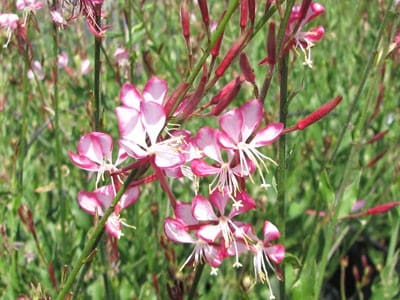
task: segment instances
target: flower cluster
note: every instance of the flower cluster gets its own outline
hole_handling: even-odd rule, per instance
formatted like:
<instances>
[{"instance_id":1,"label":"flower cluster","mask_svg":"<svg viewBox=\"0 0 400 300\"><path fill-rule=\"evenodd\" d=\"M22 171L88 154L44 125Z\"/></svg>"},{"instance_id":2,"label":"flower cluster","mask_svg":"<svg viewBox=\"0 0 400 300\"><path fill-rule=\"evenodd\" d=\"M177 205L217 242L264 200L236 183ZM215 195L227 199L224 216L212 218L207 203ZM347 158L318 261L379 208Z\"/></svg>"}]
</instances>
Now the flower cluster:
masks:
<instances>
[{"instance_id":1,"label":"flower cluster","mask_svg":"<svg viewBox=\"0 0 400 300\"><path fill-rule=\"evenodd\" d=\"M264 240L258 239L252 225L234 219L237 215L242 214L256 207L256 203L246 190L247 178L253 183L257 180L254 175L258 173L262 186L269 187L263 175L269 162L275 163L260 148L271 144L278 139L283 129L283 123L272 123L262 126L264 112L262 102L256 99L249 100L239 107L223 113L219 118L219 128L201 127L194 136L188 131L174 127L168 128L168 117L165 107L169 100L167 93L168 87L166 81L152 76L141 93L133 84L125 83L121 88L120 95L121 105L116 108L116 113L120 137L118 141L119 149L116 161L112 160L113 140L107 133L93 132L82 137L78 144L77 153L69 152L70 160L78 167L91 172L96 172L96 188L94 192L81 191L78 196L78 202L81 208L92 215L102 216L118 192L127 173L140 167L143 172L130 185L115 207L106 224L106 230L112 236L119 239L122 235L122 225L127 225L120 216L121 210L136 202L139 197L139 185L153 181L157 179L168 196L175 215L165 219L164 226L166 236L174 242L193 244L195 248L184 265L191 263L195 266L205 261L215 270L226 257L235 257L234 267L241 266L239 255L248 251L254 255L255 274L257 279L268 282L267 266L272 267L281 262L284 256L284 247L278 244L274 245L270 242L280 237L278 229L268 221L264 221ZM167 182L166 177L186 179L195 182L203 180L209 184L209 196L198 195L196 188L191 202L182 202L176 199ZM110 184L99 187L106 177L110 178Z\"/></svg>"}]
</instances>

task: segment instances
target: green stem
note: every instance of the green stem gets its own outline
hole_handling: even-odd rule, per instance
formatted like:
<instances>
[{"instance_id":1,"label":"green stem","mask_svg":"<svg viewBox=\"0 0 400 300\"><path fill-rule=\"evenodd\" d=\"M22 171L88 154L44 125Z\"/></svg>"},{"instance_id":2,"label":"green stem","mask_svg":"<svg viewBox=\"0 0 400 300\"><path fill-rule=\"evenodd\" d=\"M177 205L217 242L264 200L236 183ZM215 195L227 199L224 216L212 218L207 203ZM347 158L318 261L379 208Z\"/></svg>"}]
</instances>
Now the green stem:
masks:
<instances>
[{"instance_id":1,"label":"green stem","mask_svg":"<svg viewBox=\"0 0 400 300\"><path fill-rule=\"evenodd\" d=\"M100 240L99 238L102 232L106 222L108 218L114 211L114 209L124 193L127 189L134 178L135 172L131 172L113 200L110 206L96 225L93 230L92 234L88 238L88 240L77 262L72 269L67 279L61 289L56 299L57 300L63 300L70 289L78 273L84 264L85 265L87 263L87 259L90 254L97 245Z\"/></svg>"},{"instance_id":2,"label":"green stem","mask_svg":"<svg viewBox=\"0 0 400 300\"><path fill-rule=\"evenodd\" d=\"M95 131L100 131L102 126L101 113L101 100L100 83L100 79L101 63L100 59L101 47L102 39L98 37L95 37L94 61L94 121L93 126ZM96 16L96 23L101 27L101 5L98 5L96 8L97 11Z\"/></svg>"},{"instance_id":3,"label":"green stem","mask_svg":"<svg viewBox=\"0 0 400 300\"><path fill-rule=\"evenodd\" d=\"M284 18L281 20L276 43L276 55L279 61L281 52L283 45L287 26L292 9L294 5L295 0L290 0L287 5L285 12ZM276 66L271 66L265 75L259 98L263 102L265 102L266 95L267 95L272 78ZM257 24L255 33L253 35L259 30L259 26L264 25L276 10L276 7L273 7L265 14L261 21ZM286 1L282 1L282 3L284 2Z\"/></svg>"},{"instance_id":4,"label":"green stem","mask_svg":"<svg viewBox=\"0 0 400 300\"><path fill-rule=\"evenodd\" d=\"M59 118L60 113L59 110L59 104L58 81L58 75L57 58L59 49L58 44L58 30L56 25L54 23L53 28L53 71L52 69L53 76L54 118L54 125L55 143L54 154L56 162L56 184L60 202L60 212L61 234L60 238L61 240L61 258L65 258L65 251L68 247L67 248L66 233L66 207L65 198L63 192L62 176L62 172L61 168L62 162L61 132ZM55 1L52 2L55 4Z\"/></svg>"},{"instance_id":5,"label":"green stem","mask_svg":"<svg viewBox=\"0 0 400 300\"><path fill-rule=\"evenodd\" d=\"M280 137L278 145L278 163L277 188L277 197L279 220L278 225L281 235L281 239L285 241L286 229L286 192L285 194L286 186L286 166L287 162L286 151L286 134ZM280 85L280 107L279 120L286 126L288 111L288 53L279 61ZM282 268L282 280L280 283L280 299L285 299L285 267L283 263Z\"/></svg>"},{"instance_id":6,"label":"green stem","mask_svg":"<svg viewBox=\"0 0 400 300\"><path fill-rule=\"evenodd\" d=\"M194 277L192 285L190 289L189 294L187 299L191 299L190 300L195 298L195 294L197 289L198 284L199 284L202 273L204 268L204 264L199 264L201 265L198 265L196 270L195 277Z\"/></svg>"}]
</instances>

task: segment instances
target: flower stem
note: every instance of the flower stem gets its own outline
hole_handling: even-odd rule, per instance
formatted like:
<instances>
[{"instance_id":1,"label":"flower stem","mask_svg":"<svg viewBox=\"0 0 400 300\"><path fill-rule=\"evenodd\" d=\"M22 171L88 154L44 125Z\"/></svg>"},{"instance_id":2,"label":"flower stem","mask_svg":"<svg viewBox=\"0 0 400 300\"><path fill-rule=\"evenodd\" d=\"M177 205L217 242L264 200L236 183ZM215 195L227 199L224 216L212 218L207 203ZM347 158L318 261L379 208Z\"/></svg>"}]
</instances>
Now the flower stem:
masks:
<instances>
[{"instance_id":1,"label":"flower stem","mask_svg":"<svg viewBox=\"0 0 400 300\"><path fill-rule=\"evenodd\" d=\"M278 225L281 235L282 240L285 240L286 230L286 192L285 194L286 186L286 134L280 137L278 145L278 164L277 187L277 197L279 221ZM287 88L288 80L288 54L285 54L279 63L280 83L280 107L279 118L280 122L286 125L288 112L288 92ZM285 267L283 263L281 267L282 276L282 280L280 283L280 299L285 299Z\"/></svg>"},{"instance_id":2,"label":"flower stem","mask_svg":"<svg viewBox=\"0 0 400 300\"><path fill-rule=\"evenodd\" d=\"M204 263L198 265L196 270L195 277L194 277L192 285L190 289L189 294L187 299L194 299L197 288L198 285L204 268Z\"/></svg>"},{"instance_id":3,"label":"flower stem","mask_svg":"<svg viewBox=\"0 0 400 300\"><path fill-rule=\"evenodd\" d=\"M280 137L278 145L278 164L277 187L277 197L279 221L278 225L281 235L282 240L285 240L286 232L286 191L287 149L286 134ZM279 57L278 66L280 85L280 97L279 116L279 120L286 127L288 112L288 66L289 54L287 53L282 56L284 57ZM285 12L285 14L279 29L277 43L279 52L277 52L278 56L284 40L284 35L287 23L294 4L294 0L288 2ZM282 263L281 270L281 280L279 285L280 293L280 299L284 300L286 298L285 283L285 265Z\"/></svg>"},{"instance_id":4,"label":"flower stem","mask_svg":"<svg viewBox=\"0 0 400 300\"><path fill-rule=\"evenodd\" d=\"M62 160L61 135L61 131L59 121L59 114L60 116L59 107L58 78L57 56L59 51L58 42L58 32L57 25L53 23L53 65L52 69L53 79L54 122L55 145L54 154L56 162L56 178L57 194L59 195L60 207L60 212L61 234L60 238L61 240L61 258L65 258L65 250L69 248L66 245L66 206L65 199L63 191L62 176L62 172L61 168ZM57 1L53 1L53 5L55 5Z\"/></svg>"},{"instance_id":5,"label":"flower stem","mask_svg":"<svg viewBox=\"0 0 400 300\"><path fill-rule=\"evenodd\" d=\"M113 212L115 207L128 187L134 178L135 172L131 172L113 200L109 208L105 211L103 216L96 225L93 230L93 231L89 237L87 242L78 260L72 269L67 279L61 289L56 299L57 300L63 300L71 288L74 281L79 272L83 265L87 264L87 259L100 241L100 236L103 231L103 229L108 218Z\"/></svg>"},{"instance_id":6,"label":"flower stem","mask_svg":"<svg viewBox=\"0 0 400 300\"><path fill-rule=\"evenodd\" d=\"M102 38L98 37L95 37L94 61L94 119L93 126L95 131L100 131L102 126L101 113L101 100L100 83L100 79L101 63L100 59ZM96 13L96 23L101 27L101 5L97 5L96 8L97 12Z\"/></svg>"}]
</instances>

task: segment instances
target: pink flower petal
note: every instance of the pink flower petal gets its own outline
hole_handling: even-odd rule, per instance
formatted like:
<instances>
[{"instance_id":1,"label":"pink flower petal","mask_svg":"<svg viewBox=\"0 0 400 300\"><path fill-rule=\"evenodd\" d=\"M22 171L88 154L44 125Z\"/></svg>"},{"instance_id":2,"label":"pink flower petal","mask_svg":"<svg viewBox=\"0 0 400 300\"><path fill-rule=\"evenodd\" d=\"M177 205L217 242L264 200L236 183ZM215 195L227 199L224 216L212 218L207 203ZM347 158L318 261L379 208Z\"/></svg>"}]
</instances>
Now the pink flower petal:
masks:
<instances>
[{"instance_id":1,"label":"pink flower petal","mask_svg":"<svg viewBox=\"0 0 400 300\"><path fill-rule=\"evenodd\" d=\"M309 31L304 34L305 39L310 41L312 42L316 42L323 38L323 37L325 33L324 27L320 26L319 27L310 29Z\"/></svg>"},{"instance_id":2,"label":"pink flower petal","mask_svg":"<svg viewBox=\"0 0 400 300\"><path fill-rule=\"evenodd\" d=\"M215 268L221 265L223 258L222 251L221 249L214 246L208 245L204 248L203 247L204 255L204 256L208 264Z\"/></svg>"},{"instance_id":3,"label":"pink flower petal","mask_svg":"<svg viewBox=\"0 0 400 300\"><path fill-rule=\"evenodd\" d=\"M204 225L198 230L197 235L206 241L210 243L213 242L215 242L218 237L221 236L221 231L219 225Z\"/></svg>"},{"instance_id":4,"label":"pink flower petal","mask_svg":"<svg viewBox=\"0 0 400 300\"><path fill-rule=\"evenodd\" d=\"M229 215L229 218L232 218L237 215L243 213L256 207L256 203L254 199L248 194L245 192L239 192L236 197L235 200L237 201L241 201L242 206L240 206L237 210L236 208L232 208L232 210Z\"/></svg>"},{"instance_id":5,"label":"pink flower petal","mask_svg":"<svg viewBox=\"0 0 400 300\"><path fill-rule=\"evenodd\" d=\"M166 115L164 110L162 106L154 102L142 102L140 109L141 119L144 126L149 137L150 141L152 145L156 143L158 137L165 125L166 119Z\"/></svg>"},{"instance_id":6,"label":"pink flower petal","mask_svg":"<svg viewBox=\"0 0 400 300\"><path fill-rule=\"evenodd\" d=\"M262 129L258 131L256 135L249 144L253 146L258 147L263 146L271 144L276 141L279 137L283 129L283 124L281 123L270 123L269 125Z\"/></svg>"},{"instance_id":7,"label":"pink flower petal","mask_svg":"<svg viewBox=\"0 0 400 300\"><path fill-rule=\"evenodd\" d=\"M111 158L113 145L112 137L107 134L99 132L93 132L83 136L78 143L78 153L85 156L95 162L102 164L104 159L105 158L111 162Z\"/></svg>"},{"instance_id":8,"label":"pink flower petal","mask_svg":"<svg viewBox=\"0 0 400 300\"><path fill-rule=\"evenodd\" d=\"M138 121L140 121L139 115L139 111L135 109L120 106L116 108L116 112L118 124L120 135L122 138L133 139L137 142L138 138L141 142L145 141L145 133L142 124Z\"/></svg>"},{"instance_id":9,"label":"pink flower petal","mask_svg":"<svg viewBox=\"0 0 400 300\"><path fill-rule=\"evenodd\" d=\"M204 161L200 159L195 159L190 162L190 165L194 174L197 176L201 176L199 177L213 175L219 173L220 169L221 168L214 167L208 164Z\"/></svg>"},{"instance_id":10,"label":"pink flower petal","mask_svg":"<svg viewBox=\"0 0 400 300\"><path fill-rule=\"evenodd\" d=\"M148 149L145 149L136 143L130 140L126 139L121 139L119 142L119 146L130 156L134 158L139 159L146 157L148 155L147 150Z\"/></svg>"},{"instance_id":11,"label":"pink flower petal","mask_svg":"<svg viewBox=\"0 0 400 300\"><path fill-rule=\"evenodd\" d=\"M107 220L106 225L105 223L105 228L108 234L118 239L123 235L122 232L122 224L120 221L119 217L114 213L112 213Z\"/></svg>"},{"instance_id":12,"label":"pink flower petal","mask_svg":"<svg viewBox=\"0 0 400 300\"><path fill-rule=\"evenodd\" d=\"M73 164L82 169L89 171L98 171L99 167L99 165L91 160L85 156L73 153L74 152L69 151L68 153L69 157Z\"/></svg>"},{"instance_id":13,"label":"pink flower petal","mask_svg":"<svg viewBox=\"0 0 400 300\"><path fill-rule=\"evenodd\" d=\"M115 194L113 186L111 184L109 185L103 186L99 188L94 192L99 203L103 208L107 208L111 205L112 201L115 196Z\"/></svg>"},{"instance_id":14,"label":"pink flower petal","mask_svg":"<svg viewBox=\"0 0 400 300\"><path fill-rule=\"evenodd\" d=\"M172 168L176 167L185 163L185 158L183 154L176 151L173 149L167 148L163 151L157 151L157 152L155 156L155 164L160 168Z\"/></svg>"},{"instance_id":15,"label":"pink flower petal","mask_svg":"<svg viewBox=\"0 0 400 300\"><path fill-rule=\"evenodd\" d=\"M168 87L167 83L163 80L158 78L159 77L152 77L152 78L148 80L144 88L143 93L143 97L146 101L150 101L158 103L159 105L163 105L163 101L166 95Z\"/></svg>"},{"instance_id":16,"label":"pink flower petal","mask_svg":"<svg viewBox=\"0 0 400 300\"><path fill-rule=\"evenodd\" d=\"M183 221L187 226L194 225L199 223L194 217L192 214L192 205L193 204L184 202L178 201L177 200L176 205L174 211L176 218L177 218Z\"/></svg>"},{"instance_id":17,"label":"pink flower petal","mask_svg":"<svg viewBox=\"0 0 400 300\"><path fill-rule=\"evenodd\" d=\"M222 162L222 159L219 146L217 142L216 135L217 131L214 129L206 126L201 128L193 139L193 143L201 150L202 150L205 155L218 162Z\"/></svg>"},{"instance_id":18,"label":"pink flower petal","mask_svg":"<svg viewBox=\"0 0 400 300\"><path fill-rule=\"evenodd\" d=\"M229 195L228 191L220 192L217 190L215 190L215 191L211 193L209 197L209 201L217 208L221 216L224 216L225 214L225 208L229 200Z\"/></svg>"},{"instance_id":19,"label":"pink flower petal","mask_svg":"<svg viewBox=\"0 0 400 300\"><path fill-rule=\"evenodd\" d=\"M224 132L218 132L217 135L217 140L219 145L223 148L229 150L236 150L237 148L237 144L239 144L232 139L231 139L229 135Z\"/></svg>"},{"instance_id":20,"label":"pink flower petal","mask_svg":"<svg viewBox=\"0 0 400 300\"><path fill-rule=\"evenodd\" d=\"M219 119L219 124L222 131L226 133L233 141L236 144L242 141L242 130L243 122L244 122L242 114L239 109L236 108L222 115Z\"/></svg>"},{"instance_id":21,"label":"pink flower petal","mask_svg":"<svg viewBox=\"0 0 400 300\"><path fill-rule=\"evenodd\" d=\"M191 235L186 231L185 224L181 221L176 219L170 218L166 218L164 221L164 232L168 238L172 241L179 243L191 243L189 244L195 243L195 241Z\"/></svg>"},{"instance_id":22,"label":"pink flower petal","mask_svg":"<svg viewBox=\"0 0 400 300\"><path fill-rule=\"evenodd\" d=\"M277 244L264 249L264 251L268 257L273 263L277 264L281 263L284 258L285 254L285 250L284 246L280 244Z\"/></svg>"},{"instance_id":23,"label":"pink flower petal","mask_svg":"<svg viewBox=\"0 0 400 300\"><path fill-rule=\"evenodd\" d=\"M140 103L144 100L140 94L137 90L136 87L129 83L124 83L120 90L120 99L123 104L128 107L133 108L139 111L140 107Z\"/></svg>"},{"instance_id":24,"label":"pink flower petal","mask_svg":"<svg viewBox=\"0 0 400 300\"><path fill-rule=\"evenodd\" d=\"M242 115L243 121L242 130L241 128L242 136L242 141L245 143L252 133L257 129L260 124L262 120L263 114L263 106L260 100L255 99L249 101L244 104L239 108Z\"/></svg>"},{"instance_id":25,"label":"pink flower petal","mask_svg":"<svg viewBox=\"0 0 400 300\"><path fill-rule=\"evenodd\" d=\"M218 217L216 216L214 211L209 200L202 196L198 195L193 198L192 207L192 213L194 217L195 218L199 221L217 221Z\"/></svg>"},{"instance_id":26,"label":"pink flower petal","mask_svg":"<svg viewBox=\"0 0 400 300\"><path fill-rule=\"evenodd\" d=\"M91 192L81 191L78 194L78 203L81 208L88 213L94 215L96 214L96 211L99 215L103 215L103 211L101 206L98 200L95 192Z\"/></svg>"},{"instance_id":27,"label":"pink flower petal","mask_svg":"<svg viewBox=\"0 0 400 300\"><path fill-rule=\"evenodd\" d=\"M132 188L128 188L122 196L120 200L120 205L121 209L123 209L133 204L139 199L140 193L139 188L137 187L130 187Z\"/></svg>"},{"instance_id":28,"label":"pink flower petal","mask_svg":"<svg viewBox=\"0 0 400 300\"><path fill-rule=\"evenodd\" d=\"M268 221L265 221L264 224L263 228L264 238L264 243L265 245L269 243L271 241L276 239L280 237L280 233L278 229L275 225Z\"/></svg>"}]
</instances>

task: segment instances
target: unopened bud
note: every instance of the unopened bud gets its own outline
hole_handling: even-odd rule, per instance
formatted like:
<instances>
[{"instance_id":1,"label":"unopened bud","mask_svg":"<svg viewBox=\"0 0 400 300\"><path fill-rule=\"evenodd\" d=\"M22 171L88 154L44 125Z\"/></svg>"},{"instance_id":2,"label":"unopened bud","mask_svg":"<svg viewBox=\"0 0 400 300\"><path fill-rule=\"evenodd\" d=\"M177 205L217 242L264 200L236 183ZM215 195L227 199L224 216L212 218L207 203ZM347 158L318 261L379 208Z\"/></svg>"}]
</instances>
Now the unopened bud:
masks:
<instances>
[{"instance_id":1,"label":"unopened bud","mask_svg":"<svg viewBox=\"0 0 400 300\"><path fill-rule=\"evenodd\" d=\"M386 213L387 212L393 208L399 205L400 205L400 201L393 201L395 202L391 202L385 203L381 205L376 206L367 210L367 214L371 215L374 214Z\"/></svg>"},{"instance_id":2,"label":"unopened bud","mask_svg":"<svg viewBox=\"0 0 400 300\"><path fill-rule=\"evenodd\" d=\"M211 104L215 104L211 111L211 115L217 116L229 105L239 92L241 87L241 82L242 84L243 80L241 77L237 77L222 88L220 92L211 99Z\"/></svg>"},{"instance_id":3,"label":"unopened bud","mask_svg":"<svg viewBox=\"0 0 400 300\"><path fill-rule=\"evenodd\" d=\"M218 38L215 44L211 50L210 54L214 57L217 57L219 54L220 48L222 41L224 33L224 31L222 31L220 36ZM218 25L219 27L219 25L223 19L226 12L227 11L224 11L221 16L220 20L219 20Z\"/></svg>"},{"instance_id":4,"label":"unopened bud","mask_svg":"<svg viewBox=\"0 0 400 300\"><path fill-rule=\"evenodd\" d=\"M322 106L313 112L303 119L298 121L296 125L297 129L302 130L314 123L318 121L325 116L331 111L341 102L342 98L342 96L337 96L337 97Z\"/></svg>"},{"instance_id":5,"label":"unopened bud","mask_svg":"<svg viewBox=\"0 0 400 300\"><path fill-rule=\"evenodd\" d=\"M249 35L250 31L247 31L236 41L234 43L228 51L224 58L216 69L215 74L217 77L221 77L225 72L226 70L240 52L242 47L247 40Z\"/></svg>"},{"instance_id":6,"label":"unopened bud","mask_svg":"<svg viewBox=\"0 0 400 300\"><path fill-rule=\"evenodd\" d=\"M190 37L190 31L189 18L189 14L187 9L187 5L186 1L183 1L181 7L180 11L181 13L181 22L183 33L183 35L186 41L188 41Z\"/></svg>"},{"instance_id":7,"label":"unopened bud","mask_svg":"<svg viewBox=\"0 0 400 300\"><path fill-rule=\"evenodd\" d=\"M256 12L256 7L255 0L248 0L249 19L252 25L254 24Z\"/></svg>"},{"instance_id":8,"label":"unopened bud","mask_svg":"<svg viewBox=\"0 0 400 300\"><path fill-rule=\"evenodd\" d=\"M255 75L252 68L251 69L250 63L246 54L242 52L240 55L240 61L239 59L240 65L240 67L246 81L251 82L249 83L255 84Z\"/></svg>"},{"instance_id":9,"label":"unopened bud","mask_svg":"<svg viewBox=\"0 0 400 300\"><path fill-rule=\"evenodd\" d=\"M377 163L387 152L388 151L387 149L385 150L374 157L372 160L367 163L366 167L371 167Z\"/></svg>"},{"instance_id":10,"label":"unopened bud","mask_svg":"<svg viewBox=\"0 0 400 300\"><path fill-rule=\"evenodd\" d=\"M389 129L388 129L384 131L382 131L376 134L366 142L369 144L370 144L376 141L381 139L388 133Z\"/></svg>"},{"instance_id":11,"label":"unopened bud","mask_svg":"<svg viewBox=\"0 0 400 300\"><path fill-rule=\"evenodd\" d=\"M273 22L272 21L269 25L266 47L267 49L267 57L266 57L258 63L262 65L268 64L272 66L276 64L276 42L275 27L275 23Z\"/></svg>"},{"instance_id":12,"label":"unopened bud","mask_svg":"<svg viewBox=\"0 0 400 300\"><path fill-rule=\"evenodd\" d=\"M203 22L206 26L208 29L209 23L209 15L207 3L207 0L198 0L198 3L202 17Z\"/></svg>"},{"instance_id":13,"label":"unopened bud","mask_svg":"<svg viewBox=\"0 0 400 300\"><path fill-rule=\"evenodd\" d=\"M201 79L198 86L192 95L187 101L180 112L178 113L179 119L185 119L191 115L201 100L204 93L205 87L208 79L207 74L204 74Z\"/></svg>"},{"instance_id":14,"label":"unopened bud","mask_svg":"<svg viewBox=\"0 0 400 300\"><path fill-rule=\"evenodd\" d=\"M179 84L166 101L164 108L167 115L171 115L179 104L180 103L177 103L179 99L183 99L190 86L188 82L184 82Z\"/></svg>"},{"instance_id":15,"label":"unopened bud","mask_svg":"<svg viewBox=\"0 0 400 300\"><path fill-rule=\"evenodd\" d=\"M240 26L242 29L242 30L246 27L248 19L248 0L241 0L240 3Z\"/></svg>"}]
</instances>

